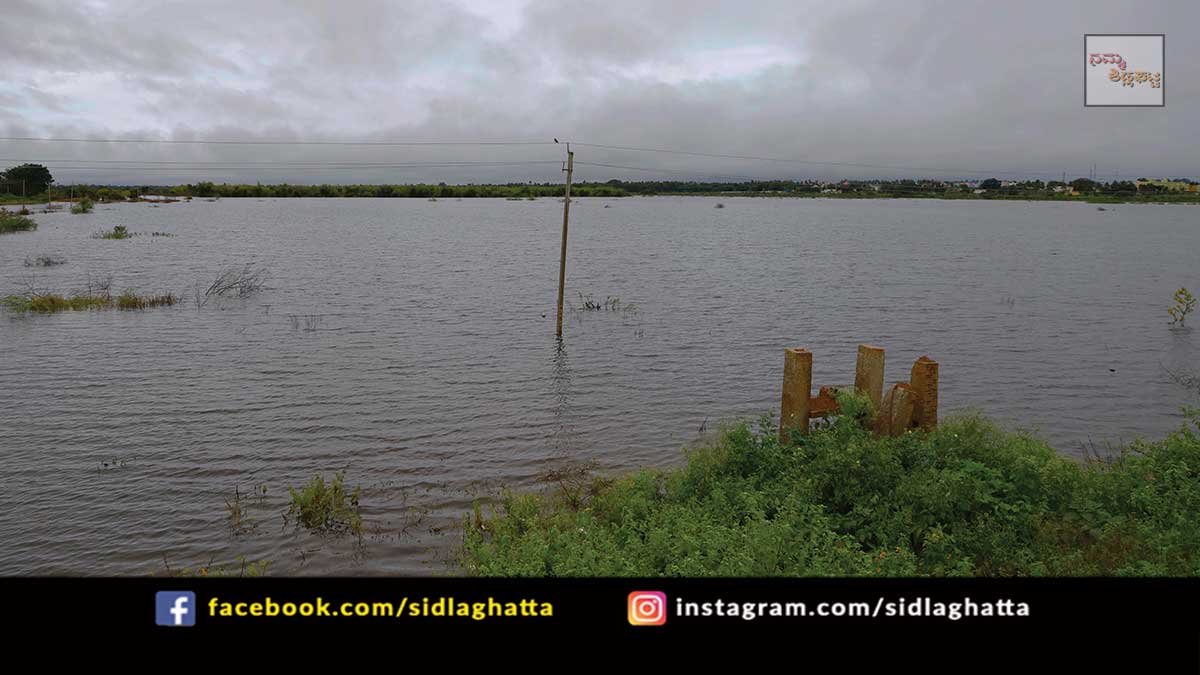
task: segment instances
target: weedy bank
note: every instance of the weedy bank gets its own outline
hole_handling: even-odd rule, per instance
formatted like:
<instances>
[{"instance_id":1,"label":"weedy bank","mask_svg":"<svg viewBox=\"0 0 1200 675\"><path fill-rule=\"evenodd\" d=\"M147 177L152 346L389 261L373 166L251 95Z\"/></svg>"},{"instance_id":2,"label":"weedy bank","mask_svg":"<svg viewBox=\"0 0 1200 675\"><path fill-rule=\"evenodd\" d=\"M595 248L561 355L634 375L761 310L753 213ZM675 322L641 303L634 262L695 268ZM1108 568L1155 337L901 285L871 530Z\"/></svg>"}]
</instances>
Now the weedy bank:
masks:
<instances>
[{"instance_id":1,"label":"weedy bank","mask_svg":"<svg viewBox=\"0 0 1200 675\"><path fill-rule=\"evenodd\" d=\"M1200 411L1191 411L1190 423L1159 442L1136 442L1114 457L1079 462L1061 456L1043 442L1027 434L1006 432L978 416L951 420L933 431L879 439L864 427L871 404L853 396L842 396L843 416L792 443L781 443L770 418L725 429L713 445L689 451L684 467L667 471L645 470L614 479L590 477L563 482L550 493L507 493L486 517L479 508L466 521L460 562L470 574L508 576L915 576L1200 575Z\"/></svg>"}]
</instances>

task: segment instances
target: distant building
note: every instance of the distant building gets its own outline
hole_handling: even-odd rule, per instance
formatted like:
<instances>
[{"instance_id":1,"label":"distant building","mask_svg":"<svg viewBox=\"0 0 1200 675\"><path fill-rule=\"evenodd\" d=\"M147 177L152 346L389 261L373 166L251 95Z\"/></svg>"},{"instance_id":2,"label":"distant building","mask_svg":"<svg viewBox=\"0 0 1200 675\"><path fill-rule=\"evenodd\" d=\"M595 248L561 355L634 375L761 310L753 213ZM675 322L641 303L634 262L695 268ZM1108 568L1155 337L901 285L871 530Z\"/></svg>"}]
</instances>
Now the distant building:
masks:
<instances>
[{"instance_id":1,"label":"distant building","mask_svg":"<svg viewBox=\"0 0 1200 675\"><path fill-rule=\"evenodd\" d=\"M1139 179L1135 183L1139 189L1148 185L1154 186L1174 191L1196 191L1194 184L1184 181L1173 181L1165 179Z\"/></svg>"}]
</instances>

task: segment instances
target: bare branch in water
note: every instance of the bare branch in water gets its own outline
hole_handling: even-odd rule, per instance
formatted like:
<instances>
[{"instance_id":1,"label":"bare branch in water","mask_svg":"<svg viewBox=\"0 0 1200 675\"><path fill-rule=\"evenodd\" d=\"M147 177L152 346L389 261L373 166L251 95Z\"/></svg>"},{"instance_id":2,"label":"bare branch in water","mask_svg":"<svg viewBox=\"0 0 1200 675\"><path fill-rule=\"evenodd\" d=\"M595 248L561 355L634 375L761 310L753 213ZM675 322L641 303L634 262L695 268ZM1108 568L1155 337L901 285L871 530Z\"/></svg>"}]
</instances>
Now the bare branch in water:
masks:
<instances>
[{"instance_id":1,"label":"bare branch in water","mask_svg":"<svg viewBox=\"0 0 1200 675\"><path fill-rule=\"evenodd\" d=\"M265 269L251 264L247 264L240 268L232 267L221 271L207 289L201 291L198 283L195 288L197 307L203 307L211 298L218 297L247 298L257 293L265 288L268 275Z\"/></svg>"}]
</instances>

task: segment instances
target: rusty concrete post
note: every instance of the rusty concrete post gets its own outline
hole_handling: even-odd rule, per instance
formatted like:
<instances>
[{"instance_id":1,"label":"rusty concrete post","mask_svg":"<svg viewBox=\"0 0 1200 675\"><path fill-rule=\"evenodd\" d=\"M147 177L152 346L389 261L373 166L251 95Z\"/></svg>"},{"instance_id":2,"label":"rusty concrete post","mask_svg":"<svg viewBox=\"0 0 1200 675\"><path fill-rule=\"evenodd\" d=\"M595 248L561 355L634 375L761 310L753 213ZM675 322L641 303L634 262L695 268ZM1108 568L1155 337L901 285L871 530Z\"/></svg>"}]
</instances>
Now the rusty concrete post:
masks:
<instances>
[{"instance_id":1,"label":"rusty concrete post","mask_svg":"<svg viewBox=\"0 0 1200 675\"><path fill-rule=\"evenodd\" d=\"M885 349L865 344L858 345L854 387L860 393L866 394L870 399L876 412L880 410L883 395L884 379Z\"/></svg>"},{"instance_id":2,"label":"rusty concrete post","mask_svg":"<svg viewBox=\"0 0 1200 675\"><path fill-rule=\"evenodd\" d=\"M780 420L780 440L786 443L790 440L788 430L793 427L801 433L807 433L809 426L810 400L812 377L812 353L804 348L787 348L785 352L785 357Z\"/></svg>"},{"instance_id":3,"label":"rusty concrete post","mask_svg":"<svg viewBox=\"0 0 1200 675\"><path fill-rule=\"evenodd\" d=\"M922 429L929 430L937 427L938 409L938 363L927 356L921 356L914 364L911 372L910 383L915 395L916 402L914 412L916 421Z\"/></svg>"}]
</instances>

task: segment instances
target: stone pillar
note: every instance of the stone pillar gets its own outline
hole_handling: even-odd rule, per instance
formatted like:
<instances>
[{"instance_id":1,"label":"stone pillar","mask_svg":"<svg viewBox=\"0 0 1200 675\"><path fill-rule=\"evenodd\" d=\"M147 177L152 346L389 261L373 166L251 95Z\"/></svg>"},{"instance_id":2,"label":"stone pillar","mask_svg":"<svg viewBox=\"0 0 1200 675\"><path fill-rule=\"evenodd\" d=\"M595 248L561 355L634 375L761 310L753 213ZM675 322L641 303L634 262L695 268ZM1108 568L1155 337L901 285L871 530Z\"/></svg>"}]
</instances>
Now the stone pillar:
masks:
<instances>
[{"instance_id":1,"label":"stone pillar","mask_svg":"<svg viewBox=\"0 0 1200 675\"><path fill-rule=\"evenodd\" d=\"M866 394L871 400L875 410L878 414L882 401L884 381L885 349L864 344L859 344L858 349L855 376L855 389L860 393Z\"/></svg>"},{"instance_id":2,"label":"stone pillar","mask_svg":"<svg viewBox=\"0 0 1200 675\"><path fill-rule=\"evenodd\" d=\"M921 356L914 364L911 372L910 383L916 399L914 414L920 428L927 430L937 427L938 411L938 373L939 363L926 356Z\"/></svg>"},{"instance_id":3,"label":"stone pillar","mask_svg":"<svg viewBox=\"0 0 1200 675\"><path fill-rule=\"evenodd\" d=\"M785 352L785 357L780 420L780 440L789 443L788 429L794 428L803 433L807 433L809 426L810 401L812 377L812 352L802 348L787 348Z\"/></svg>"}]
</instances>

